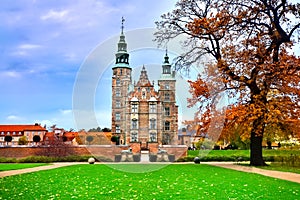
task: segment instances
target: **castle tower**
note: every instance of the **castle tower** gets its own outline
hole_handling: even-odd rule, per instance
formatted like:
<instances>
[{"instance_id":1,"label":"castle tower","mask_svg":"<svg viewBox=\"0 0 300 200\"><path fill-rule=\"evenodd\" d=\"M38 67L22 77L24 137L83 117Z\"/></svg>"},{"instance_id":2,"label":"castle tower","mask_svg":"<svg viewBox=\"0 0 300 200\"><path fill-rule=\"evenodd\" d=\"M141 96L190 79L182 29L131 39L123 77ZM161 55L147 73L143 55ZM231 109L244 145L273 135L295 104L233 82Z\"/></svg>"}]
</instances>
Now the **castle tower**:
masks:
<instances>
[{"instance_id":1,"label":"castle tower","mask_svg":"<svg viewBox=\"0 0 300 200\"><path fill-rule=\"evenodd\" d=\"M132 70L129 64L129 55L127 52L127 44L125 40L125 36L123 32L124 28L124 19L122 16L122 22L120 38L118 44L118 49L115 55L116 57L115 64L112 69L113 70L112 81L112 134L119 136L124 142L125 133L127 132L126 127L126 110L128 102L128 98L129 88L131 84L131 74Z\"/></svg>"},{"instance_id":2,"label":"castle tower","mask_svg":"<svg viewBox=\"0 0 300 200\"><path fill-rule=\"evenodd\" d=\"M162 73L159 80L158 81L159 89L158 91L161 103L161 108L162 112L161 119L161 124L162 144L174 144L175 140L177 140L176 135L177 137L178 123L178 107L176 104L176 99L175 95L176 89L176 85L175 72L171 70L171 65L169 62L169 58L166 49L166 52L162 66Z\"/></svg>"}]
</instances>

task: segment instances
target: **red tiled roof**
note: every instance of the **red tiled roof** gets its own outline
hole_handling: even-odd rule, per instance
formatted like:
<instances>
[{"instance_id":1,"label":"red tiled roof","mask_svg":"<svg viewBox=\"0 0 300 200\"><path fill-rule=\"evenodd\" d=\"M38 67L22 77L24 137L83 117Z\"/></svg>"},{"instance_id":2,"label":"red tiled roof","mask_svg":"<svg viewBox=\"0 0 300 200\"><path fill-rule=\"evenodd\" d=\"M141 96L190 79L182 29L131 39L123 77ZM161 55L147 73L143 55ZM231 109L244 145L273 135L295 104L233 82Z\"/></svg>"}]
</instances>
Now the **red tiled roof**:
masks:
<instances>
[{"instance_id":1,"label":"red tiled roof","mask_svg":"<svg viewBox=\"0 0 300 200\"><path fill-rule=\"evenodd\" d=\"M6 131L4 132L11 131L16 131L14 132L23 131L47 131L46 129L39 125L0 125L0 131Z\"/></svg>"}]
</instances>

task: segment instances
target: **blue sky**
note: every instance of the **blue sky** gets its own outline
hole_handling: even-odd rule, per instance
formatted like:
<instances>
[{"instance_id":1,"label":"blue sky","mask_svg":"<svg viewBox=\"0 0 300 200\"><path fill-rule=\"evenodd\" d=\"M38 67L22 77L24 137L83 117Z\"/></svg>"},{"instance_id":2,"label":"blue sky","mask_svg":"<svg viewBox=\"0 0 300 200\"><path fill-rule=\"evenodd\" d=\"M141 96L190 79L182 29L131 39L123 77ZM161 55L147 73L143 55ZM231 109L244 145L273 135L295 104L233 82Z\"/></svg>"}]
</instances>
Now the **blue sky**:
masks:
<instances>
[{"instance_id":1,"label":"blue sky","mask_svg":"<svg viewBox=\"0 0 300 200\"><path fill-rule=\"evenodd\" d=\"M173 10L176 0L70 0L1 0L0 13L0 91L1 95L0 102L0 124L31 124L36 122L50 126L55 124L66 129L73 128L77 130L83 128L102 127L110 127L111 116L110 111L111 90L110 86L111 68L117 48L116 44L120 33L120 23L122 15L126 19L125 23L126 39L130 53L130 62L132 67L138 70L134 72L135 80L139 75L140 66L145 65L149 73L149 80L156 80L164 55L164 50L156 48L149 34L155 26L154 22L159 20L161 14ZM194 110L186 109L186 97L188 97L188 86L184 83L187 78L194 78L178 76L180 118L185 119L193 118ZM169 54L171 58L175 57L179 52L178 43L168 44ZM73 111L79 107L87 110L75 118Z\"/></svg>"},{"instance_id":2,"label":"blue sky","mask_svg":"<svg viewBox=\"0 0 300 200\"><path fill-rule=\"evenodd\" d=\"M159 0L126 0L122 1L112 0L62 0L58 1L48 0L1 0L0 13L0 86L1 97L0 102L0 124L31 124L37 122L49 125L54 124L67 129L71 128L80 129L74 123L72 109L74 83L78 72L86 57L98 46L111 37L117 36L120 32L120 20L123 15L126 19L126 30L133 30L139 28L155 27L154 21L159 20L161 14L171 10L176 2L172 0L165 1ZM108 120L101 119L100 127L110 126L110 116L105 115ZM114 55L117 46L113 46L111 54Z\"/></svg>"}]
</instances>

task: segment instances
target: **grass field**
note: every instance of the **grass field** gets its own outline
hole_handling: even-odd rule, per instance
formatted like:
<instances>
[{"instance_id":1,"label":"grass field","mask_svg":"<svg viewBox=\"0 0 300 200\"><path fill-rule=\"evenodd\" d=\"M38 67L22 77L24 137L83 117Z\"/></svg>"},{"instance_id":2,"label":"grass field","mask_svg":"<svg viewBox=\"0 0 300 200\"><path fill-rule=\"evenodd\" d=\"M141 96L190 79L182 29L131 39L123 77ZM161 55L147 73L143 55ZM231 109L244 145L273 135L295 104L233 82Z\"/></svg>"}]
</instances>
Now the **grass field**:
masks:
<instances>
[{"instance_id":1,"label":"grass field","mask_svg":"<svg viewBox=\"0 0 300 200\"><path fill-rule=\"evenodd\" d=\"M132 173L115 170L106 165L78 165L33 173L7 177L0 179L0 199L277 199L300 199L300 186L299 184L267 177L255 174L245 173L206 165L186 164L172 164L155 171L144 173ZM141 169L157 167L157 165L144 165L124 164L123 167L128 169L128 171L138 171Z\"/></svg>"},{"instance_id":2,"label":"grass field","mask_svg":"<svg viewBox=\"0 0 300 200\"><path fill-rule=\"evenodd\" d=\"M22 169L35 167L47 165L49 164L39 163L17 163L5 164L1 164L0 162L0 171L13 170Z\"/></svg>"}]
</instances>

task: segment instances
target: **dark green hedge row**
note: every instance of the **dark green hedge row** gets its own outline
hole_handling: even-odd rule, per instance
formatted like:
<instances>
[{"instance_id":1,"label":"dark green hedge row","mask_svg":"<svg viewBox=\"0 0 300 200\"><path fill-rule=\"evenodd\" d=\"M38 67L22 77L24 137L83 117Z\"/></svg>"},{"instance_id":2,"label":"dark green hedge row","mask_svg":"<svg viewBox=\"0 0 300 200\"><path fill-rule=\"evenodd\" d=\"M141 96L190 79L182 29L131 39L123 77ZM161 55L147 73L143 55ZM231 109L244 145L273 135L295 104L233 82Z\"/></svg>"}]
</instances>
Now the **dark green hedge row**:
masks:
<instances>
[{"instance_id":1,"label":"dark green hedge row","mask_svg":"<svg viewBox=\"0 0 300 200\"><path fill-rule=\"evenodd\" d=\"M19 159L13 158L8 158L0 157L0 163L43 163L62 162L87 162L88 160L91 156L75 156L57 157L38 156L32 156L28 157ZM94 159L99 162L99 161L104 162L112 162L112 160L107 158L102 157L98 157Z\"/></svg>"},{"instance_id":2,"label":"dark green hedge row","mask_svg":"<svg viewBox=\"0 0 300 200\"><path fill-rule=\"evenodd\" d=\"M206 156L204 157L200 157L200 161L202 162L217 161L231 161L235 162L242 161L250 161L250 157L248 156ZM284 162L288 163L290 162L295 163L300 162L300 157L298 156L265 156L264 159L267 162ZM179 162L193 162L195 157L196 156L188 156L186 157L180 158L176 161Z\"/></svg>"}]
</instances>

